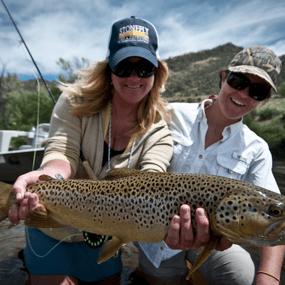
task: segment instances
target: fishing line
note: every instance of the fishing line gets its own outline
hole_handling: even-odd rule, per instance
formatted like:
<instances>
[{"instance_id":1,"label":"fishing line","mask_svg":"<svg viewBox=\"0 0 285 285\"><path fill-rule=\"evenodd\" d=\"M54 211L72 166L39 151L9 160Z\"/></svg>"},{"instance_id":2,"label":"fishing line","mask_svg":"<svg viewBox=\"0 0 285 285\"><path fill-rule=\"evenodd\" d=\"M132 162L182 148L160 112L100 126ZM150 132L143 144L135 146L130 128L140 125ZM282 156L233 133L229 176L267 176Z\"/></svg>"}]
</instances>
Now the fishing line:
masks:
<instances>
[{"instance_id":1,"label":"fishing line","mask_svg":"<svg viewBox=\"0 0 285 285\"><path fill-rule=\"evenodd\" d=\"M21 41L25 46L25 47L31 58L43 82L50 96L54 103L55 105L56 103L56 102L43 77L38 67L29 50L23 38L14 21L10 13L3 0L1 0L1 1L9 16L13 24L21 39ZM28 231L25 229L27 237L27 240L30 246L32 251L36 256L40 257L44 257L50 253L53 249L66 239L70 237L78 235L83 235L81 234L74 234L64 238L50 250L43 256L41 256L35 253L31 246L29 238ZM39 122L39 118L40 94L40 87L39 80L33 71L32 72L36 78L38 83L38 107L37 122L37 126ZM32 168L34 169L35 161L36 151L35 149ZM37 145L37 140L38 128L36 128L36 134L35 132L36 138L35 142ZM83 160L85 160L83 155L81 151L80 150L81 157L82 155Z\"/></svg>"},{"instance_id":2,"label":"fishing line","mask_svg":"<svg viewBox=\"0 0 285 285\"><path fill-rule=\"evenodd\" d=\"M37 77L38 89L38 95L37 112L37 118L36 127L35 138L34 142L35 142L34 146L35 148L33 157L32 172L35 168L35 164L37 149L36 151L38 139L38 132L39 120L40 104L40 85L39 80Z\"/></svg>"},{"instance_id":3,"label":"fishing line","mask_svg":"<svg viewBox=\"0 0 285 285\"><path fill-rule=\"evenodd\" d=\"M32 171L35 169L36 154L37 152L36 148L38 139L38 129L39 121L40 103L40 84L39 79L36 75L31 67L29 66L31 72L34 76L37 81L37 91L38 95L37 110L37 115L36 128L34 140L35 144L35 148L33 156ZM21 49L28 63L29 62L30 62L27 57L25 50L23 49L22 42L21 42L19 47L22 46L22 49Z\"/></svg>"},{"instance_id":4,"label":"fishing line","mask_svg":"<svg viewBox=\"0 0 285 285\"><path fill-rule=\"evenodd\" d=\"M30 242L29 235L27 228L28 227L25 227L25 231L27 238L28 243L31 249L31 250L34 254L35 255L40 258L44 258L45 257L61 243L66 239L68 239L68 238L80 235L82 236L82 233L73 234L66 237L60 241L47 252L46 254L42 255L37 254L32 247Z\"/></svg>"}]
</instances>

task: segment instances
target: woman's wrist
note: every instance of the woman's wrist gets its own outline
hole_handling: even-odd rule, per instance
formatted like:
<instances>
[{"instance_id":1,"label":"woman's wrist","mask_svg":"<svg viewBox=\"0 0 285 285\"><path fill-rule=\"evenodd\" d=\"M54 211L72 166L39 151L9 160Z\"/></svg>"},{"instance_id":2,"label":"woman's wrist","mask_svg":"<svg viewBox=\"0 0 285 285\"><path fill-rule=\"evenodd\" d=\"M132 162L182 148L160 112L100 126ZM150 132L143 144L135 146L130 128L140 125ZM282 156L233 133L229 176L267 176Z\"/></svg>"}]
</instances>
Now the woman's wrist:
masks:
<instances>
[{"instance_id":1,"label":"woman's wrist","mask_svg":"<svg viewBox=\"0 0 285 285\"><path fill-rule=\"evenodd\" d=\"M268 272L267 271L259 270L257 273L257 279L262 277L263 278L267 277L266 278L266 279L271 281L269 281L271 285L275 284L280 284L280 279L277 275L276 277L275 275Z\"/></svg>"}]
</instances>

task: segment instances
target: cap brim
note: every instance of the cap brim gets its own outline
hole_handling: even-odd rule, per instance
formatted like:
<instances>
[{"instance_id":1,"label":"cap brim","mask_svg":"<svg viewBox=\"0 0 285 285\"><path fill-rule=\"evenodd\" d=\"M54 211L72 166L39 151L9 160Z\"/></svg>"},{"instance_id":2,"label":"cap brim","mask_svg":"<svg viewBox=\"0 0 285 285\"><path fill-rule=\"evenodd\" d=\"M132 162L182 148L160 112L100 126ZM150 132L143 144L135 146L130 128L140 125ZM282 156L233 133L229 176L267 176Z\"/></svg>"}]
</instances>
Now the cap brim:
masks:
<instances>
[{"instance_id":1,"label":"cap brim","mask_svg":"<svg viewBox=\"0 0 285 285\"><path fill-rule=\"evenodd\" d=\"M244 65L240 65L238 66L227 67L229 71L234 72L245 73L255 75L263 79L271 85L273 89L277 92L277 89L274 84L271 78L267 73L267 72L260 68L254 66Z\"/></svg>"},{"instance_id":2,"label":"cap brim","mask_svg":"<svg viewBox=\"0 0 285 285\"><path fill-rule=\"evenodd\" d=\"M151 62L154 66L158 67L158 61L156 55L154 54L149 50L148 49L136 46L132 46L134 47L126 47L121 49L115 53L110 55L109 58L109 64L111 68L113 68L123 60L129 57L131 57L135 56L143 58Z\"/></svg>"}]
</instances>

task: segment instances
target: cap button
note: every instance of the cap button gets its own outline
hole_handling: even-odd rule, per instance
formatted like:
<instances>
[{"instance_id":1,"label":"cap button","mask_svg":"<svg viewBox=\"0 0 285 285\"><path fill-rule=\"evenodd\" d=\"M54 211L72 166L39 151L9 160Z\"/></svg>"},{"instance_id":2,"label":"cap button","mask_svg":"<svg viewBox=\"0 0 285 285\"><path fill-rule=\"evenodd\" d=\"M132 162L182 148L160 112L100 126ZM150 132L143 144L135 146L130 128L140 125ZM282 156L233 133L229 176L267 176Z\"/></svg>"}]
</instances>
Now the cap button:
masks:
<instances>
[{"instance_id":1,"label":"cap button","mask_svg":"<svg viewBox=\"0 0 285 285\"><path fill-rule=\"evenodd\" d=\"M131 16L131 18L135 18L135 16Z\"/></svg>"}]
</instances>

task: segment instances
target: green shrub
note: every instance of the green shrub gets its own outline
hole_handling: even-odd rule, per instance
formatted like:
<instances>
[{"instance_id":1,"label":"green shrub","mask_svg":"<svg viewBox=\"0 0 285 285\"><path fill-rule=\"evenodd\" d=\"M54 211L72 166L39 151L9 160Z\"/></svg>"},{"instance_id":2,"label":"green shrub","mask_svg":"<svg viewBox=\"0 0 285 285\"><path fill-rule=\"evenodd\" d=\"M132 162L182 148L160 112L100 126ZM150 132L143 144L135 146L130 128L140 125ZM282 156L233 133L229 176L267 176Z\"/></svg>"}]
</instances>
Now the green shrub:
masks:
<instances>
[{"instance_id":1,"label":"green shrub","mask_svg":"<svg viewBox=\"0 0 285 285\"><path fill-rule=\"evenodd\" d=\"M271 119L283 113L282 112L282 111L275 109L277 108L272 108L266 107L268 108L263 109L258 113L259 117L259 121L262 121Z\"/></svg>"}]
</instances>

